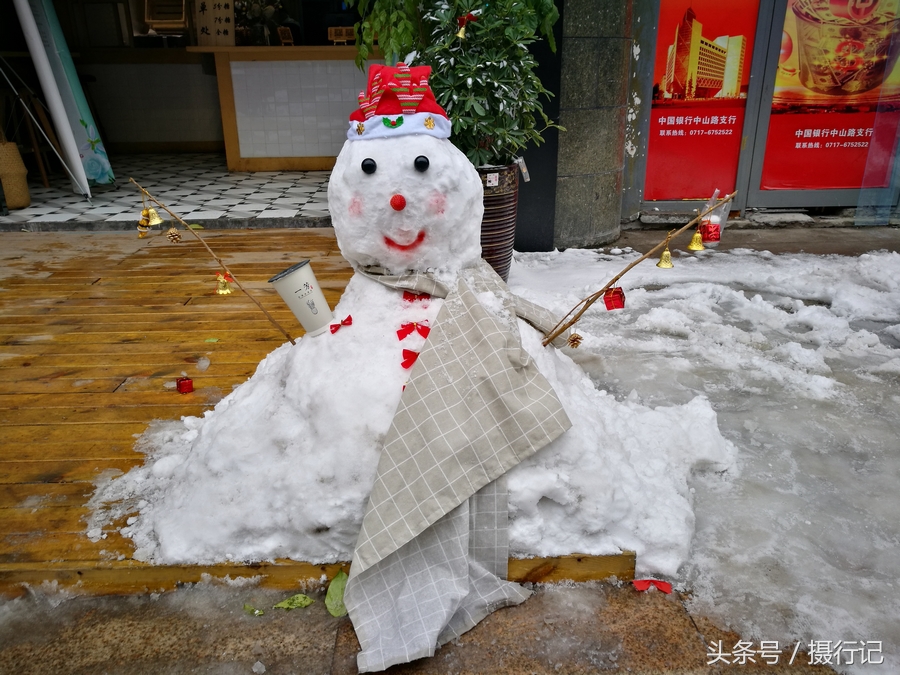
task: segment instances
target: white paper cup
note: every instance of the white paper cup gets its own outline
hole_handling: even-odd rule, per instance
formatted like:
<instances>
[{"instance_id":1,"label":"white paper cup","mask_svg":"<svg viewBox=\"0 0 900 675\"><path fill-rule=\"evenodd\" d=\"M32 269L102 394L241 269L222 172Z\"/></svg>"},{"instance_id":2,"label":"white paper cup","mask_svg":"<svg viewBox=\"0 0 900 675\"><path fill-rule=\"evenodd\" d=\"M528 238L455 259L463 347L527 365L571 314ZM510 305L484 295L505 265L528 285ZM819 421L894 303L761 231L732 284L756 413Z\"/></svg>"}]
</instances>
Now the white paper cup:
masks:
<instances>
[{"instance_id":1,"label":"white paper cup","mask_svg":"<svg viewBox=\"0 0 900 675\"><path fill-rule=\"evenodd\" d=\"M272 277L269 281L300 322L309 337L322 334L335 319L317 282L308 258Z\"/></svg>"}]
</instances>

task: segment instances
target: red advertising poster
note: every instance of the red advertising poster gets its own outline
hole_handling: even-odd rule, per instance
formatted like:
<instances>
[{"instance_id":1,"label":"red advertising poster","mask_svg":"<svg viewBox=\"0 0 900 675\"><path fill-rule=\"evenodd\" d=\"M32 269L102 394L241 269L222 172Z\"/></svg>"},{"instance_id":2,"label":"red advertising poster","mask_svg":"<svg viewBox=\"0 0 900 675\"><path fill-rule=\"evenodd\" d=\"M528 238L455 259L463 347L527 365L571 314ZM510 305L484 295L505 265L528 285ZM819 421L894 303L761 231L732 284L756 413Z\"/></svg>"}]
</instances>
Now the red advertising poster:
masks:
<instances>
[{"instance_id":1,"label":"red advertising poster","mask_svg":"<svg viewBox=\"0 0 900 675\"><path fill-rule=\"evenodd\" d=\"M723 194L734 190L740 149L750 65L760 0L661 0L657 37L654 83L644 200L708 199L717 187Z\"/></svg>"},{"instance_id":2,"label":"red advertising poster","mask_svg":"<svg viewBox=\"0 0 900 675\"><path fill-rule=\"evenodd\" d=\"M760 188L769 190L784 189L819 189L885 187L889 181L900 110L900 70L895 67L900 48L900 19L897 15L897 3L892 0L790 0L785 19Z\"/></svg>"}]
</instances>

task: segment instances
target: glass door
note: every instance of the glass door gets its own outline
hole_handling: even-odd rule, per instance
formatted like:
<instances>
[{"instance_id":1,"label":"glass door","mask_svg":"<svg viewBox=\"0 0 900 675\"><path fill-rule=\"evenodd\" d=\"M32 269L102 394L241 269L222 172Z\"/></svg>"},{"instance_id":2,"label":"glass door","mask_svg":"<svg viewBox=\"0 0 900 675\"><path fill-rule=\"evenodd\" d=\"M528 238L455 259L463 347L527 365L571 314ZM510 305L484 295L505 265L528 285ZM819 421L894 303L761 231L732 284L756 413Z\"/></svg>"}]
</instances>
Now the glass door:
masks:
<instances>
[{"instance_id":1,"label":"glass door","mask_svg":"<svg viewBox=\"0 0 900 675\"><path fill-rule=\"evenodd\" d=\"M862 195L871 200L897 202L892 178L900 116L900 69L895 67L900 50L900 18L897 0L777 0L767 42L763 87L748 174L747 207L773 207L857 206Z\"/></svg>"}]
</instances>

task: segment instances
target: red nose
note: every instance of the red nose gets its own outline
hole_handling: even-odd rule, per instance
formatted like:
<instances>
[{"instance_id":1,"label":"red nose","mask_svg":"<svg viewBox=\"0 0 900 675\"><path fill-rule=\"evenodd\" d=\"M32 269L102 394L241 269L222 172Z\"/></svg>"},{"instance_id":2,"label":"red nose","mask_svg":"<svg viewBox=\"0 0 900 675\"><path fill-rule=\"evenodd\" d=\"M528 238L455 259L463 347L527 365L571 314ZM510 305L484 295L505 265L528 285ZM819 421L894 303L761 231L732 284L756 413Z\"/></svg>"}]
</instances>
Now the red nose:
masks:
<instances>
[{"instance_id":1,"label":"red nose","mask_svg":"<svg viewBox=\"0 0 900 675\"><path fill-rule=\"evenodd\" d=\"M396 194L391 197L390 202L391 207L395 210L400 211L404 209L406 205L406 200L401 194Z\"/></svg>"}]
</instances>

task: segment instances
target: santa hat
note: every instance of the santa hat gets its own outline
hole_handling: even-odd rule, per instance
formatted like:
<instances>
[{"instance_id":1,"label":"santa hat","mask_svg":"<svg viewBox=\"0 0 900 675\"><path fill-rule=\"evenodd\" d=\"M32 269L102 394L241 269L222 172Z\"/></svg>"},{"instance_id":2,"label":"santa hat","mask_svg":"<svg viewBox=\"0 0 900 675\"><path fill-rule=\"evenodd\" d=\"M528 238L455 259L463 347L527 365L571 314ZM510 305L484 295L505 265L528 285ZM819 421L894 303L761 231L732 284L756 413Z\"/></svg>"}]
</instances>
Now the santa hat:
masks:
<instances>
[{"instance_id":1,"label":"santa hat","mask_svg":"<svg viewBox=\"0 0 900 675\"><path fill-rule=\"evenodd\" d=\"M440 138L449 138L451 125L446 113L437 102L428 83L431 66L420 66L410 67L401 62L396 67L374 64L369 67L367 89L359 94L359 108L350 115L350 125L347 136L349 140L362 140L391 137L410 134L424 134Z\"/></svg>"}]
</instances>

